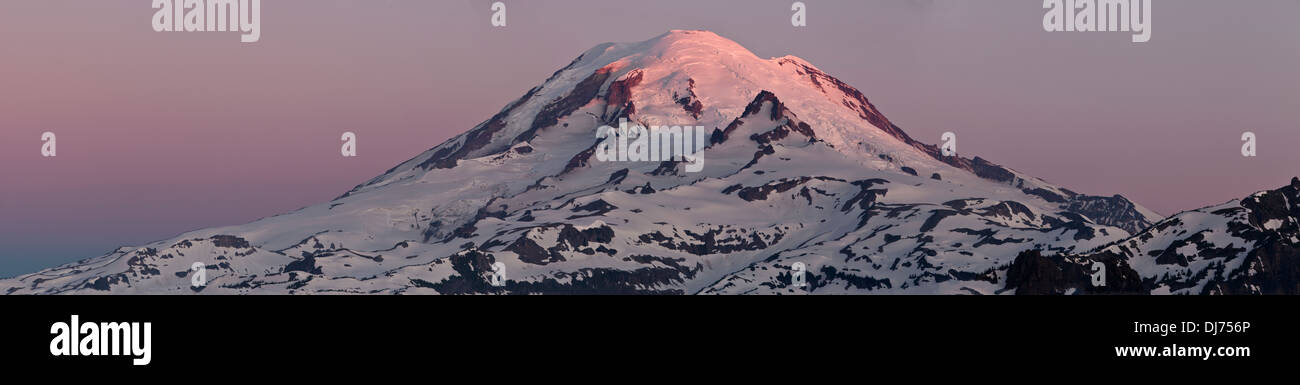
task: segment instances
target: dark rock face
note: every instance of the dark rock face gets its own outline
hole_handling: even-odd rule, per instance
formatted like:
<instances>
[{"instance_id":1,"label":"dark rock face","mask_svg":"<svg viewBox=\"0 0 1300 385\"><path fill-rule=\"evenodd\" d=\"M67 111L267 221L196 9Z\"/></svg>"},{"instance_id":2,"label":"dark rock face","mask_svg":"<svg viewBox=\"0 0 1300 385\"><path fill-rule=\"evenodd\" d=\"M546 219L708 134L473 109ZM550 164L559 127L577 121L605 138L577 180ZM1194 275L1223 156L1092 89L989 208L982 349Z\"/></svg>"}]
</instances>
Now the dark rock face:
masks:
<instances>
[{"instance_id":1,"label":"dark rock face","mask_svg":"<svg viewBox=\"0 0 1300 385\"><path fill-rule=\"evenodd\" d=\"M571 225L565 225L561 230L558 239L559 242L568 244L575 248L580 248L585 247L592 243L609 244L614 237L615 233L613 229L607 225L580 230Z\"/></svg>"},{"instance_id":2,"label":"dark rock face","mask_svg":"<svg viewBox=\"0 0 1300 385\"><path fill-rule=\"evenodd\" d=\"M785 233L778 230L771 233L755 231L745 234L725 226L721 226L702 233L698 233L688 230L678 233L667 235L659 231L639 235L638 242L649 244L656 244L666 249L681 251L696 255L705 255L765 249L781 240Z\"/></svg>"},{"instance_id":3,"label":"dark rock face","mask_svg":"<svg viewBox=\"0 0 1300 385\"><path fill-rule=\"evenodd\" d=\"M1003 202L985 209L981 214L985 216L997 216L1006 218L1010 218L1016 216L1024 216L1035 220L1035 214L1026 206L1018 202L1012 201L1003 201Z\"/></svg>"},{"instance_id":4,"label":"dark rock face","mask_svg":"<svg viewBox=\"0 0 1300 385\"><path fill-rule=\"evenodd\" d=\"M678 260L648 256L637 256L637 261L651 266L630 271L598 268L590 268L571 273L561 273L559 277L569 279L564 283L549 277L537 282L523 282L507 279L502 286L493 286L487 278L493 271L491 265L497 260L493 255L475 249L471 249L450 257L453 269L457 274L440 282L434 283L416 279L411 280L414 286L434 289L440 293L449 295L494 293L499 294L549 294L554 295L579 294L686 294L678 289L655 289L661 285L677 284L692 278L704 267L698 265L690 267L680 265Z\"/></svg>"},{"instance_id":5,"label":"dark rock face","mask_svg":"<svg viewBox=\"0 0 1300 385\"><path fill-rule=\"evenodd\" d=\"M607 183L612 184L617 184L621 183L628 175L630 170L626 168L618 170L610 176Z\"/></svg>"},{"instance_id":6,"label":"dark rock face","mask_svg":"<svg viewBox=\"0 0 1300 385\"><path fill-rule=\"evenodd\" d=\"M1039 188L1034 189L1028 189L1022 190L1027 194L1037 196L1049 202L1054 203L1064 203L1069 201L1060 195L1045 189Z\"/></svg>"},{"instance_id":7,"label":"dark rock face","mask_svg":"<svg viewBox=\"0 0 1300 385\"><path fill-rule=\"evenodd\" d=\"M750 135L751 140L765 146L788 137L792 134L797 133L806 137L809 142L817 140L816 132L808 124L798 120L796 115L785 107L783 103L771 92L763 90L747 106L741 117L737 118L723 130L716 129L710 136L710 145L719 144L728 140L733 132L744 124L747 119L757 117L764 105L771 104L770 114L767 118L775 122L780 122L779 126L766 132Z\"/></svg>"},{"instance_id":8,"label":"dark rock face","mask_svg":"<svg viewBox=\"0 0 1300 385\"><path fill-rule=\"evenodd\" d=\"M779 99L771 91L762 90L746 108L741 117L756 116L766 102L772 104L770 115L770 120L777 121L785 117L789 111Z\"/></svg>"},{"instance_id":9,"label":"dark rock face","mask_svg":"<svg viewBox=\"0 0 1300 385\"><path fill-rule=\"evenodd\" d=\"M589 203L575 207L570 211L577 212L584 212L588 214L575 215L567 218L568 220L587 217L600 216L617 209L617 207L601 199L597 199Z\"/></svg>"},{"instance_id":10,"label":"dark rock face","mask_svg":"<svg viewBox=\"0 0 1300 385\"><path fill-rule=\"evenodd\" d=\"M697 98L695 92L695 83L694 79L688 79L688 88L685 96L674 95L677 104L681 105L686 112L690 113L693 118L699 119L703 111L704 106Z\"/></svg>"},{"instance_id":11,"label":"dark rock face","mask_svg":"<svg viewBox=\"0 0 1300 385\"><path fill-rule=\"evenodd\" d=\"M613 106L624 106L631 100L631 90L642 82L644 75L642 70L633 70L626 75L623 79L614 82L610 85L606 99L607 104Z\"/></svg>"},{"instance_id":12,"label":"dark rock face","mask_svg":"<svg viewBox=\"0 0 1300 385\"><path fill-rule=\"evenodd\" d=\"M595 153L600 141L596 141L585 150L575 155L569 161L564 169L564 173L567 173L573 170L589 165L592 157Z\"/></svg>"},{"instance_id":13,"label":"dark rock face","mask_svg":"<svg viewBox=\"0 0 1300 385\"><path fill-rule=\"evenodd\" d=\"M1104 254L1085 257L1043 256L1038 250L1029 250L1018 255L1007 272L1006 290L1016 289L1016 295L1061 295L1069 292L1073 294L1150 294L1150 288L1120 255ZM1105 267L1105 286L1094 286L1092 282L1093 262L1101 262Z\"/></svg>"},{"instance_id":14,"label":"dark rock face","mask_svg":"<svg viewBox=\"0 0 1300 385\"><path fill-rule=\"evenodd\" d=\"M795 122L787 119L786 123L774 129L764 133L751 135L750 139L760 144L767 144L785 139L792 133L798 133L806 137L811 141L816 139L815 134L809 125L803 122Z\"/></svg>"},{"instance_id":15,"label":"dark rock face","mask_svg":"<svg viewBox=\"0 0 1300 385\"><path fill-rule=\"evenodd\" d=\"M1050 259L1042 256L1040 252L1034 250L1022 252L1014 261L1007 274L1006 289L1017 289L1017 294L1028 295L1063 294L1067 286L1073 286L1079 284L1078 279L1067 279L1060 266Z\"/></svg>"},{"instance_id":16,"label":"dark rock face","mask_svg":"<svg viewBox=\"0 0 1300 385\"><path fill-rule=\"evenodd\" d=\"M434 283L416 279L412 279L412 284L417 287L431 288L443 294L453 295L464 294L503 293L503 288L492 285L485 277L493 272L492 265L496 260L494 256L472 249L449 257L453 269L458 275L447 278L440 282Z\"/></svg>"},{"instance_id":17,"label":"dark rock face","mask_svg":"<svg viewBox=\"0 0 1300 385\"><path fill-rule=\"evenodd\" d=\"M1276 239L1272 239L1262 246L1250 252L1241 268L1233 273L1231 279L1206 285L1203 294L1218 294L1235 295L1254 294L1277 295L1300 295L1300 245Z\"/></svg>"},{"instance_id":18,"label":"dark rock face","mask_svg":"<svg viewBox=\"0 0 1300 385\"><path fill-rule=\"evenodd\" d=\"M611 227L604 225L580 230L572 225L568 224L549 224L539 228L559 228L557 240L554 246L546 248L526 236L520 237L503 250L513 252L519 255L519 259L528 264L545 265L551 263L562 262L566 260L562 252L571 251L578 252L589 255L594 255L599 252L611 255L617 252L607 247L614 237L615 233ZM590 245L599 244L593 249Z\"/></svg>"},{"instance_id":19,"label":"dark rock face","mask_svg":"<svg viewBox=\"0 0 1300 385\"><path fill-rule=\"evenodd\" d=\"M539 265L545 265L549 263L560 262L567 260L560 253L547 250L532 240L527 238L519 238L504 250L513 252L519 255L520 261L527 263Z\"/></svg>"},{"instance_id":20,"label":"dark rock face","mask_svg":"<svg viewBox=\"0 0 1300 385\"><path fill-rule=\"evenodd\" d=\"M443 169L455 167L458 161L466 158L473 152L486 147L499 132L506 127L507 120L513 111L533 98L541 87L532 89L520 99L509 105L490 119L464 134L463 140L435 151L429 158L416 166L423 169ZM612 68L602 68L583 80L567 95L546 105L534 118L530 128L517 136L511 144L533 139L538 130L557 125L560 118L567 116L596 98L613 72ZM640 73L633 73L627 78L611 86L606 100L613 105L616 101L627 102L619 111L633 108L628 101L631 88L636 86L641 80ZM579 61L579 57L570 66Z\"/></svg>"},{"instance_id":21,"label":"dark rock face","mask_svg":"<svg viewBox=\"0 0 1300 385\"><path fill-rule=\"evenodd\" d=\"M861 276L852 272L842 271L832 266L824 266L820 271L821 275L815 274L811 274L807 279L811 291L828 286L830 282L841 281L846 283L854 288L871 290L892 288L893 285L888 278L878 279L867 276ZM791 285L792 274L788 273L782 273L778 278L779 282L787 286Z\"/></svg>"},{"instance_id":22,"label":"dark rock face","mask_svg":"<svg viewBox=\"0 0 1300 385\"><path fill-rule=\"evenodd\" d=\"M604 84L612 74L613 68L607 67L598 70L590 76L582 81L566 96L545 106L534 119L530 129L516 137L515 142L532 140L536 134L538 130L556 125L560 118L567 116L596 98ZM630 89L631 85L625 85Z\"/></svg>"},{"instance_id":23,"label":"dark rock face","mask_svg":"<svg viewBox=\"0 0 1300 385\"><path fill-rule=\"evenodd\" d=\"M976 156L970 163L973 172L977 175L983 178L1000 182L1007 183L1014 181L1016 177L1014 173L998 165Z\"/></svg>"},{"instance_id":24,"label":"dark rock face","mask_svg":"<svg viewBox=\"0 0 1300 385\"><path fill-rule=\"evenodd\" d=\"M302 259L292 262L291 262L284 267L284 272L286 273L295 271L318 275L322 274L320 267L316 266L315 262L317 255L309 253L304 253Z\"/></svg>"},{"instance_id":25,"label":"dark rock face","mask_svg":"<svg viewBox=\"0 0 1300 385\"><path fill-rule=\"evenodd\" d=\"M428 159L416 166L423 169L443 169L455 167L458 161L466 157L472 152L484 147L491 143L493 136L506 127L506 120L516 107L525 103L532 98L539 89L535 87L517 101L513 103L487 121L465 134L464 139L458 146L451 146L438 150Z\"/></svg>"},{"instance_id":26,"label":"dark rock face","mask_svg":"<svg viewBox=\"0 0 1300 385\"><path fill-rule=\"evenodd\" d=\"M251 247L248 241L235 236L225 235L218 235L211 238L214 246L220 248L229 248L246 249Z\"/></svg>"},{"instance_id":27,"label":"dark rock face","mask_svg":"<svg viewBox=\"0 0 1300 385\"><path fill-rule=\"evenodd\" d=\"M761 110L765 103L771 103L772 105L770 120L777 121L787 117L789 111L779 99L771 92L763 90L747 105L745 110L740 117L736 119L723 130L719 136L718 132L714 134L714 144L721 143L730 138L730 134L744 124L742 120L748 118L756 116Z\"/></svg>"},{"instance_id":28,"label":"dark rock face","mask_svg":"<svg viewBox=\"0 0 1300 385\"><path fill-rule=\"evenodd\" d=\"M1290 185L1275 190L1264 192L1258 195L1241 201L1241 206L1247 210L1249 224L1258 228L1266 228L1270 220L1279 225L1274 229L1265 229L1277 232L1279 235L1288 234L1294 235L1300 230L1297 226L1296 219L1300 218L1300 202L1296 202L1300 197L1300 179L1293 179Z\"/></svg>"},{"instance_id":29,"label":"dark rock face","mask_svg":"<svg viewBox=\"0 0 1300 385\"><path fill-rule=\"evenodd\" d=\"M119 284L129 284L129 279L123 274L115 274L112 275L100 277L90 282L85 283L84 287L100 291L106 291L110 290L112 286Z\"/></svg>"},{"instance_id":30,"label":"dark rock face","mask_svg":"<svg viewBox=\"0 0 1300 385\"><path fill-rule=\"evenodd\" d=\"M790 190L811 180L811 177L802 177L797 179L785 180L778 182L773 182L762 186L741 188L738 194L738 196L746 201L766 200L771 192L783 193Z\"/></svg>"},{"instance_id":31,"label":"dark rock face","mask_svg":"<svg viewBox=\"0 0 1300 385\"><path fill-rule=\"evenodd\" d=\"M1227 280L1206 285L1204 292L1208 294L1278 294L1295 295L1300 294L1300 244L1296 240L1300 232L1300 178L1293 178L1290 184L1276 190L1267 191L1241 201L1241 207L1246 210L1245 216L1250 227L1243 223L1230 224L1233 235L1255 241L1255 247L1247 254L1246 259L1238 270L1233 272Z\"/></svg>"},{"instance_id":32,"label":"dark rock face","mask_svg":"<svg viewBox=\"0 0 1300 385\"><path fill-rule=\"evenodd\" d=\"M998 238L998 231L991 229L976 230L965 228L958 228L951 231L958 233L973 235L981 237L978 241L971 245L971 247L979 247L987 244L998 245L1013 243L1023 243L1029 240L1008 237L1004 238Z\"/></svg>"},{"instance_id":33,"label":"dark rock face","mask_svg":"<svg viewBox=\"0 0 1300 385\"><path fill-rule=\"evenodd\" d=\"M842 206L841 211L846 213L855 207L859 209L866 210L870 208L878 198L884 196L888 193L888 189L881 189L873 188L873 186L890 183L886 180L880 179L871 179L852 182L852 184L859 187L859 192Z\"/></svg>"},{"instance_id":34,"label":"dark rock face","mask_svg":"<svg viewBox=\"0 0 1300 385\"><path fill-rule=\"evenodd\" d=\"M1122 196L1104 197L1079 195L1072 198L1066 208L1067 210L1084 215L1100 224L1122 228L1131 234L1135 234L1152 225L1137 210L1135 205L1130 201Z\"/></svg>"},{"instance_id":35,"label":"dark rock face","mask_svg":"<svg viewBox=\"0 0 1300 385\"><path fill-rule=\"evenodd\" d=\"M928 232L932 230L945 218L958 214L958 211L939 209L941 210L933 210L931 215L924 222L919 230L922 233Z\"/></svg>"}]
</instances>

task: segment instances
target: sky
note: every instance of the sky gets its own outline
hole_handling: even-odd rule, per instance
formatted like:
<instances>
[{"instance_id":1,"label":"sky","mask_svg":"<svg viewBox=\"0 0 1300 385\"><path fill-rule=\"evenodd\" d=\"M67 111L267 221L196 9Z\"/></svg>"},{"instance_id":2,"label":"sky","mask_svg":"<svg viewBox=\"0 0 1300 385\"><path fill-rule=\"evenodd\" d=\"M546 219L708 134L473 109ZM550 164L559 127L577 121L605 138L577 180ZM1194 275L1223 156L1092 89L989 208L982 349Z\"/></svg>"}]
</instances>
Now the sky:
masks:
<instances>
[{"instance_id":1,"label":"sky","mask_svg":"<svg viewBox=\"0 0 1300 385\"><path fill-rule=\"evenodd\" d=\"M892 121L923 142L936 143L943 131L957 132L962 155L978 156L1080 192L1099 195L1120 194L1165 215L1244 197L1254 191L1279 187L1300 173L1300 134L1295 117L1300 105L1300 1L1154 0L1151 42L1133 44L1128 33L1045 32L1042 26L1045 11L1038 0L806 0L808 26L791 27L791 0L507 1L507 27L491 28L491 0L264 0L260 41L244 45L236 32L154 32L150 0L9 0L0 4L0 276L12 276L211 226L240 224L325 201L483 121L598 43L643 41L672 29L711 29L763 57L798 56L861 90ZM358 134L358 158L340 157L340 135L347 130ZM1240 136L1245 130L1258 134L1258 157L1242 158ZM57 133L57 157L42 157L40 137L46 131Z\"/></svg>"}]
</instances>

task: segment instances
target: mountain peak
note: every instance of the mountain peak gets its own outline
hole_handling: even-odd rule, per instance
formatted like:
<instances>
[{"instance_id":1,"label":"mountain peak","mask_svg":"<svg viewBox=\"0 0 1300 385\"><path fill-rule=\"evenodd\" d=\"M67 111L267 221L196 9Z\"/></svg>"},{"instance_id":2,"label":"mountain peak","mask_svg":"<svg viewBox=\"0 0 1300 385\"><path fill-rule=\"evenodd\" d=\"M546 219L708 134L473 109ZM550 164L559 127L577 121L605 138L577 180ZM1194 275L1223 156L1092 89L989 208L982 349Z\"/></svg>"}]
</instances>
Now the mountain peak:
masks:
<instances>
[{"instance_id":1,"label":"mountain peak","mask_svg":"<svg viewBox=\"0 0 1300 385\"><path fill-rule=\"evenodd\" d=\"M635 114L647 124L680 124L695 123L707 127L723 127L742 114L745 108L761 91L768 91L786 101L792 111L822 111L835 113L817 113L819 121L808 122L819 129L822 138L836 148L847 153L860 152L866 143L874 143L876 148L894 152L895 159L917 162L936 162L928 156L909 150L910 144L896 142L903 136L869 103L861 92L821 71L806 60L793 56L764 59L734 41L710 31L692 30L673 30L648 40L636 43L609 43L598 45L585 53L557 75L570 74L568 82L579 81L594 74L608 73L607 87L627 76L639 77L640 88L624 88L615 93L635 107ZM681 101L698 105L698 111L682 112Z\"/></svg>"},{"instance_id":2,"label":"mountain peak","mask_svg":"<svg viewBox=\"0 0 1300 385\"><path fill-rule=\"evenodd\" d=\"M588 141L600 125L617 126L621 119L646 126L694 126L717 131L733 125L761 93L766 92L782 101L782 106L808 127L800 130L866 168L916 173L964 184L987 180L1027 192L1053 203L1067 203L1103 224L1119 226L1130 232L1139 230L1157 215L1122 198L1088 198L982 159L943 155L938 147L912 138L880 112L861 91L795 56L762 59L736 42L710 31L672 30L647 40L633 43L605 43L592 47L544 82L482 124L348 193L357 193L402 180L420 180L428 170L453 168L465 160L498 154L520 144L541 139ZM571 156L562 174L587 165L589 153ZM1123 210L1121 214L1102 212L1109 209Z\"/></svg>"},{"instance_id":3,"label":"mountain peak","mask_svg":"<svg viewBox=\"0 0 1300 385\"><path fill-rule=\"evenodd\" d=\"M709 30L696 30L672 29L665 33L648 40L651 41L667 41L690 40L724 42L739 46L735 42Z\"/></svg>"},{"instance_id":4,"label":"mountain peak","mask_svg":"<svg viewBox=\"0 0 1300 385\"><path fill-rule=\"evenodd\" d=\"M1060 253L1092 249L1121 240L1153 219L1125 199L1083 196L980 159L953 157L907 136L853 87L793 56L761 59L737 43L711 32L674 30L643 42L597 45L480 124L332 201L244 225L201 230L74 265L0 282L0 292L204 292L505 293L595 292L686 293L790 291L777 275L794 262L831 268L825 292L998 292L998 277L1016 253L1031 249ZM608 157L601 128L626 125L691 128L692 143L709 142L689 160L652 155L666 147L645 143L646 157ZM204 290L175 274L199 262L222 269ZM511 278L500 287L486 282L482 273L498 262L507 266Z\"/></svg>"},{"instance_id":5,"label":"mountain peak","mask_svg":"<svg viewBox=\"0 0 1300 385\"><path fill-rule=\"evenodd\" d=\"M764 60L756 55L746 47L732 40L712 31L706 30L683 30L675 29L642 42L631 44L645 56L663 61L678 63L705 60L720 56L737 56L759 60ZM809 61L793 55L787 55L782 57L765 59L774 62L788 62L816 69ZM603 52L606 48L619 46L619 43L604 43L592 49Z\"/></svg>"},{"instance_id":6,"label":"mountain peak","mask_svg":"<svg viewBox=\"0 0 1300 385\"><path fill-rule=\"evenodd\" d=\"M739 44L712 31L706 30L681 30L675 29L645 41L644 43L652 43L650 45L685 43L715 46L719 48L733 49L749 51Z\"/></svg>"}]
</instances>

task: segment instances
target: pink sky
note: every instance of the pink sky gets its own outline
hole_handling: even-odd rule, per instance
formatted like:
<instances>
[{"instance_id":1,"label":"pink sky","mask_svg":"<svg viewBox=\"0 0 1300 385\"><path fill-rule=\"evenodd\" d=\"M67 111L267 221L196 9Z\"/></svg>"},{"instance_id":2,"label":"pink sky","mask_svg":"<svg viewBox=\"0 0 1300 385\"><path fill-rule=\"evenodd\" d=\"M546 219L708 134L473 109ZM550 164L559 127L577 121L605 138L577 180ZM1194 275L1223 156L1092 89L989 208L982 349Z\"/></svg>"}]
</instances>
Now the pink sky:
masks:
<instances>
[{"instance_id":1,"label":"pink sky","mask_svg":"<svg viewBox=\"0 0 1300 385\"><path fill-rule=\"evenodd\" d=\"M862 90L892 120L914 136L933 143L944 130L958 132L962 154L983 157L1081 192L1104 195L1121 194L1164 214L1239 198L1257 190L1278 187L1300 172L1300 153L1288 146L1300 142L1294 111L1300 110L1300 28L1292 21L1300 2L1157 1L1152 42L1133 45L1126 34L1049 34L1040 27L1043 11L1035 1L809 1L809 27L790 28L790 1L508 1L509 27L495 30L488 25L490 1L264 0L261 42L241 45L237 33L157 33L151 29L149 1L19 0L0 2L0 242L0 277L104 253L117 246L142 243L205 227L236 224L325 201L484 120L593 45L608 41L640 41L672 29L711 29L765 56L798 55ZM339 157L339 137L344 130L358 133L360 158ZM1241 131L1258 133L1260 157L1245 160L1239 153ZM40 133L58 134L58 157L40 158Z\"/></svg>"}]
</instances>

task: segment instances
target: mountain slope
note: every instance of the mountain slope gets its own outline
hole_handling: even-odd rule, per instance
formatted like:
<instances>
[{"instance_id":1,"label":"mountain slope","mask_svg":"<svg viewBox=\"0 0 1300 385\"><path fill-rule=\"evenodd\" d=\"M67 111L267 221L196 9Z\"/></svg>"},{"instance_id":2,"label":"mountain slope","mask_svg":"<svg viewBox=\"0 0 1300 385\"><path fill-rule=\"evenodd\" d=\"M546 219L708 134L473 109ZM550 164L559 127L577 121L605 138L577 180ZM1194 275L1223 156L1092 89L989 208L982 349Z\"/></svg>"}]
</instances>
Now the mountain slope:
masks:
<instances>
[{"instance_id":1,"label":"mountain slope","mask_svg":"<svg viewBox=\"0 0 1300 385\"><path fill-rule=\"evenodd\" d=\"M1300 233L1300 179L1293 179L1289 185L1273 190L1259 192L1240 201L1184 212L1160 222L1130 239L1109 247L1103 251L1127 257L1135 270L1149 281L1155 293L1204 294L1300 294Z\"/></svg>"},{"instance_id":2,"label":"mountain slope","mask_svg":"<svg viewBox=\"0 0 1300 385\"><path fill-rule=\"evenodd\" d=\"M1133 294L1300 294L1300 206L1300 178L1294 178L1288 186L1254 194L1242 200L1183 212L1161 221L1128 239L1105 246L1094 252L1078 255L1066 254L1045 256L1039 251L1026 251L1015 259L1004 290L1014 290L1018 294L1114 293ZM1100 262L1106 266L1106 285L1098 287L1091 284L1092 264Z\"/></svg>"},{"instance_id":3,"label":"mountain slope","mask_svg":"<svg viewBox=\"0 0 1300 385\"><path fill-rule=\"evenodd\" d=\"M646 293L775 293L808 291L791 285L789 266L796 260L809 266L812 292L997 293L1015 256L1026 249L1077 254L1124 239L1161 218L1122 197L1085 196L981 159L943 156L936 147L914 140L883 116L860 92L796 57L760 59L734 42L707 31L673 31L641 43L597 45L482 124L362 184L333 201L244 225L202 230L0 282L4 293ZM711 131L701 173L686 172L683 162L601 162L594 155L597 128L625 120L641 124L702 126ZM206 265L207 286L191 289L189 273L194 262ZM490 285L493 264L505 265L504 286Z\"/></svg>"}]
</instances>

